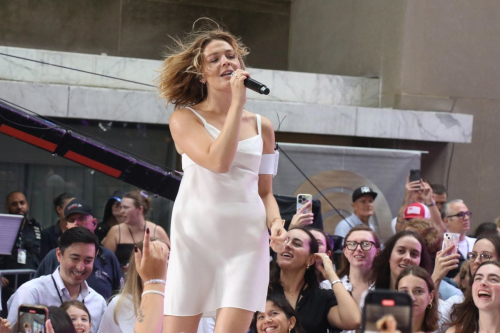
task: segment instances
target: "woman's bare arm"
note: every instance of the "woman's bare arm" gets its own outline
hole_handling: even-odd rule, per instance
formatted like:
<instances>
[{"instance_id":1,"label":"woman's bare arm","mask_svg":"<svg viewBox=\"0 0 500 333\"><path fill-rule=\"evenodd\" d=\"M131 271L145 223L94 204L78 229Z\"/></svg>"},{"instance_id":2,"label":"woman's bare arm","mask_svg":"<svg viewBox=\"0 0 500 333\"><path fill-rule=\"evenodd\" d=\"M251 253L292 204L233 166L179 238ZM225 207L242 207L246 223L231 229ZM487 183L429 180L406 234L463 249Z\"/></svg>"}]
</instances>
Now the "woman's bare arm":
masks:
<instances>
[{"instance_id":1,"label":"woman's bare arm","mask_svg":"<svg viewBox=\"0 0 500 333\"><path fill-rule=\"evenodd\" d=\"M169 124L172 135L179 153L185 153L197 164L205 168L218 173L223 173L228 172L230 166L235 156L238 144L243 109L246 101L246 89L244 85L244 79L250 75L244 71L239 71L239 77L233 76L230 81L232 93L232 101L223 126L219 135L215 140L211 137L203 127L201 120L196 117L192 112L187 109L176 110L171 116Z\"/></svg>"},{"instance_id":2,"label":"woman's bare arm","mask_svg":"<svg viewBox=\"0 0 500 333\"><path fill-rule=\"evenodd\" d=\"M137 316L134 329L134 333L161 333L163 326L163 319L164 297L159 293L164 293L165 289L165 284L152 283L144 285L144 290ZM144 282L154 279L158 279L165 280L167 271L169 251L167 245L161 242L150 242L150 233L148 228L144 238L143 253L135 247L135 260L138 274Z\"/></svg>"}]
</instances>

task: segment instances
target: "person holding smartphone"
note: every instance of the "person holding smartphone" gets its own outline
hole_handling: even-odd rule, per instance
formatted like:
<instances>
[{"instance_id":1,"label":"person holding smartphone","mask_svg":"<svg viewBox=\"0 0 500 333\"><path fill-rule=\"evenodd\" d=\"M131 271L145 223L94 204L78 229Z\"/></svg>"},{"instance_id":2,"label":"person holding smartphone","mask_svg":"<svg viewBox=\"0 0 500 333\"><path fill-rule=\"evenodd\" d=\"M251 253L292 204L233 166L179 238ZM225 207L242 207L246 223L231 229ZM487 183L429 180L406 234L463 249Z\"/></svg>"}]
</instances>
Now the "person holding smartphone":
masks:
<instances>
[{"instance_id":1,"label":"person holding smartphone","mask_svg":"<svg viewBox=\"0 0 500 333\"><path fill-rule=\"evenodd\" d=\"M394 233L404 230L407 221L404 216L405 209L410 205L414 203L419 203L425 205L426 215L429 214L429 219L433 221L436 226L441 232L445 232L447 228L443 221L440 210L439 211L433 198L433 192L431 186L428 182L425 182L421 179L415 179L413 176L410 180L410 174L406 180L405 189L405 193L402 205L399 210L397 216L392 220L391 225ZM420 170L417 175L420 176Z\"/></svg>"}]
</instances>

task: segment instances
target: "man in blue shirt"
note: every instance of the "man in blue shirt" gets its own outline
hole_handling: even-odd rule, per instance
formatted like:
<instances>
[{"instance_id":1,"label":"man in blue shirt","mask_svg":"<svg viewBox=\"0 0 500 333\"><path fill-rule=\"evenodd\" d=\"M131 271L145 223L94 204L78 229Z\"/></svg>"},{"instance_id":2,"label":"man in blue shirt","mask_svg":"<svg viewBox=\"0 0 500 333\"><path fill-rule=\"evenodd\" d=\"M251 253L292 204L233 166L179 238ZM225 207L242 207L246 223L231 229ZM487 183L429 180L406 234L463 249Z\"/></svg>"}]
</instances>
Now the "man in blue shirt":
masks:
<instances>
[{"instance_id":1,"label":"man in blue shirt","mask_svg":"<svg viewBox=\"0 0 500 333\"><path fill-rule=\"evenodd\" d=\"M92 273L87 280L88 285L107 300L116 292L120 289L123 282L123 278L119 263L114 253L106 248L99 246L98 253L94 261ZM65 215L67 222L67 230L79 226L84 227L94 233L97 225L97 219L93 217L92 211L89 205L82 199L74 199L69 202L65 208ZM41 263L34 277L52 274L59 264L56 255L55 249L48 253Z\"/></svg>"},{"instance_id":2,"label":"man in blue shirt","mask_svg":"<svg viewBox=\"0 0 500 333\"><path fill-rule=\"evenodd\" d=\"M339 222L335 230L334 234L345 238L350 229L352 229L354 226L364 224L374 229L369 221L370 217L374 215L374 201L378 194L371 189L371 188L367 186L363 186L354 190L352 196L352 200L353 214L350 216Z\"/></svg>"}]
</instances>

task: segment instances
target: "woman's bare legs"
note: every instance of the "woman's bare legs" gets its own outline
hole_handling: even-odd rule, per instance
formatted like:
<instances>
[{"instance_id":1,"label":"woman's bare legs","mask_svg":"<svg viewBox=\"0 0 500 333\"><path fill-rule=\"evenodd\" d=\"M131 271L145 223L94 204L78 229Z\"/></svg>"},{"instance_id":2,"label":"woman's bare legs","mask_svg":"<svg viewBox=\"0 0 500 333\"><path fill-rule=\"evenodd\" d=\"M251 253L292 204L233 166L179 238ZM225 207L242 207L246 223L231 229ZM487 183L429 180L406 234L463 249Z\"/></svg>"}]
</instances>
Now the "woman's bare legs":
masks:
<instances>
[{"instance_id":1,"label":"woman's bare legs","mask_svg":"<svg viewBox=\"0 0 500 333\"><path fill-rule=\"evenodd\" d=\"M199 322L201 318L202 314L192 316L164 316L163 325L163 333L177 333L181 332L188 333L197 333Z\"/></svg>"},{"instance_id":2,"label":"woman's bare legs","mask_svg":"<svg viewBox=\"0 0 500 333\"><path fill-rule=\"evenodd\" d=\"M249 330L252 319L254 312L237 308L222 308L217 311L217 316L214 333L225 333L229 332L234 333L245 333Z\"/></svg>"}]
</instances>

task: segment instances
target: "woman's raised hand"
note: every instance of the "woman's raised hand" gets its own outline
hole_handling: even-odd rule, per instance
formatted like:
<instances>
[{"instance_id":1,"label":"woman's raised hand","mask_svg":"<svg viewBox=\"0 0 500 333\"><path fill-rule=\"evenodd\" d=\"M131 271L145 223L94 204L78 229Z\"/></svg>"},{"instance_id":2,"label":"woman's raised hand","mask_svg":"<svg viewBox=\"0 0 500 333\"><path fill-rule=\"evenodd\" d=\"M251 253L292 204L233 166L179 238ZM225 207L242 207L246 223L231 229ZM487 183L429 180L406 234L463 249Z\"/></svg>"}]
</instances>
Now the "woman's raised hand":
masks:
<instances>
[{"instance_id":1,"label":"woman's raised hand","mask_svg":"<svg viewBox=\"0 0 500 333\"><path fill-rule=\"evenodd\" d=\"M338 278L337 274L335 272L333 265L333 263L329 257L326 253L316 253L315 255L314 253L315 259L321 259L323 264L322 266L320 265L316 266L323 276L330 281L337 280Z\"/></svg>"},{"instance_id":2,"label":"woman's raised hand","mask_svg":"<svg viewBox=\"0 0 500 333\"><path fill-rule=\"evenodd\" d=\"M246 88L244 84L245 79L250 77L249 73L241 69L237 69L232 75L230 80L232 95L232 103L239 108L243 108L246 102Z\"/></svg>"},{"instance_id":3,"label":"woman's raised hand","mask_svg":"<svg viewBox=\"0 0 500 333\"><path fill-rule=\"evenodd\" d=\"M150 241L150 233L148 228L144 236L144 244L142 253L136 246L135 251L135 260L137 272L143 281L149 281L153 279L160 279L165 280L168 266L169 248L165 243L159 241L153 242Z\"/></svg>"},{"instance_id":4,"label":"woman's raised hand","mask_svg":"<svg viewBox=\"0 0 500 333\"><path fill-rule=\"evenodd\" d=\"M450 270L458 268L459 264L459 259L457 259L461 256L457 253L449 255L448 253L453 250L456 246L453 244L441 251L437 252L435 261L435 265L434 270L432 276L434 282L440 282L447 274Z\"/></svg>"},{"instance_id":5,"label":"woman's raised hand","mask_svg":"<svg viewBox=\"0 0 500 333\"><path fill-rule=\"evenodd\" d=\"M305 226L309 225L313 223L314 215L313 213L304 213L304 212L312 207L312 203L313 202L309 201L300 210L294 215L290 224L290 228L295 227Z\"/></svg>"},{"instance_id":6,"label":"woman's raised hand","mask_svg":"<svg viewBox=\"0 0 500 333\"><path fill-rule=\"evenodd\" d=\"M283 225L278 221L276 221L276 222L272 224L270 229L271 233L270 238L270 245L273 250L277 253L282 253L284 248L284 245L287 239L287 232Z\"/></svg>"}]
</instances>

